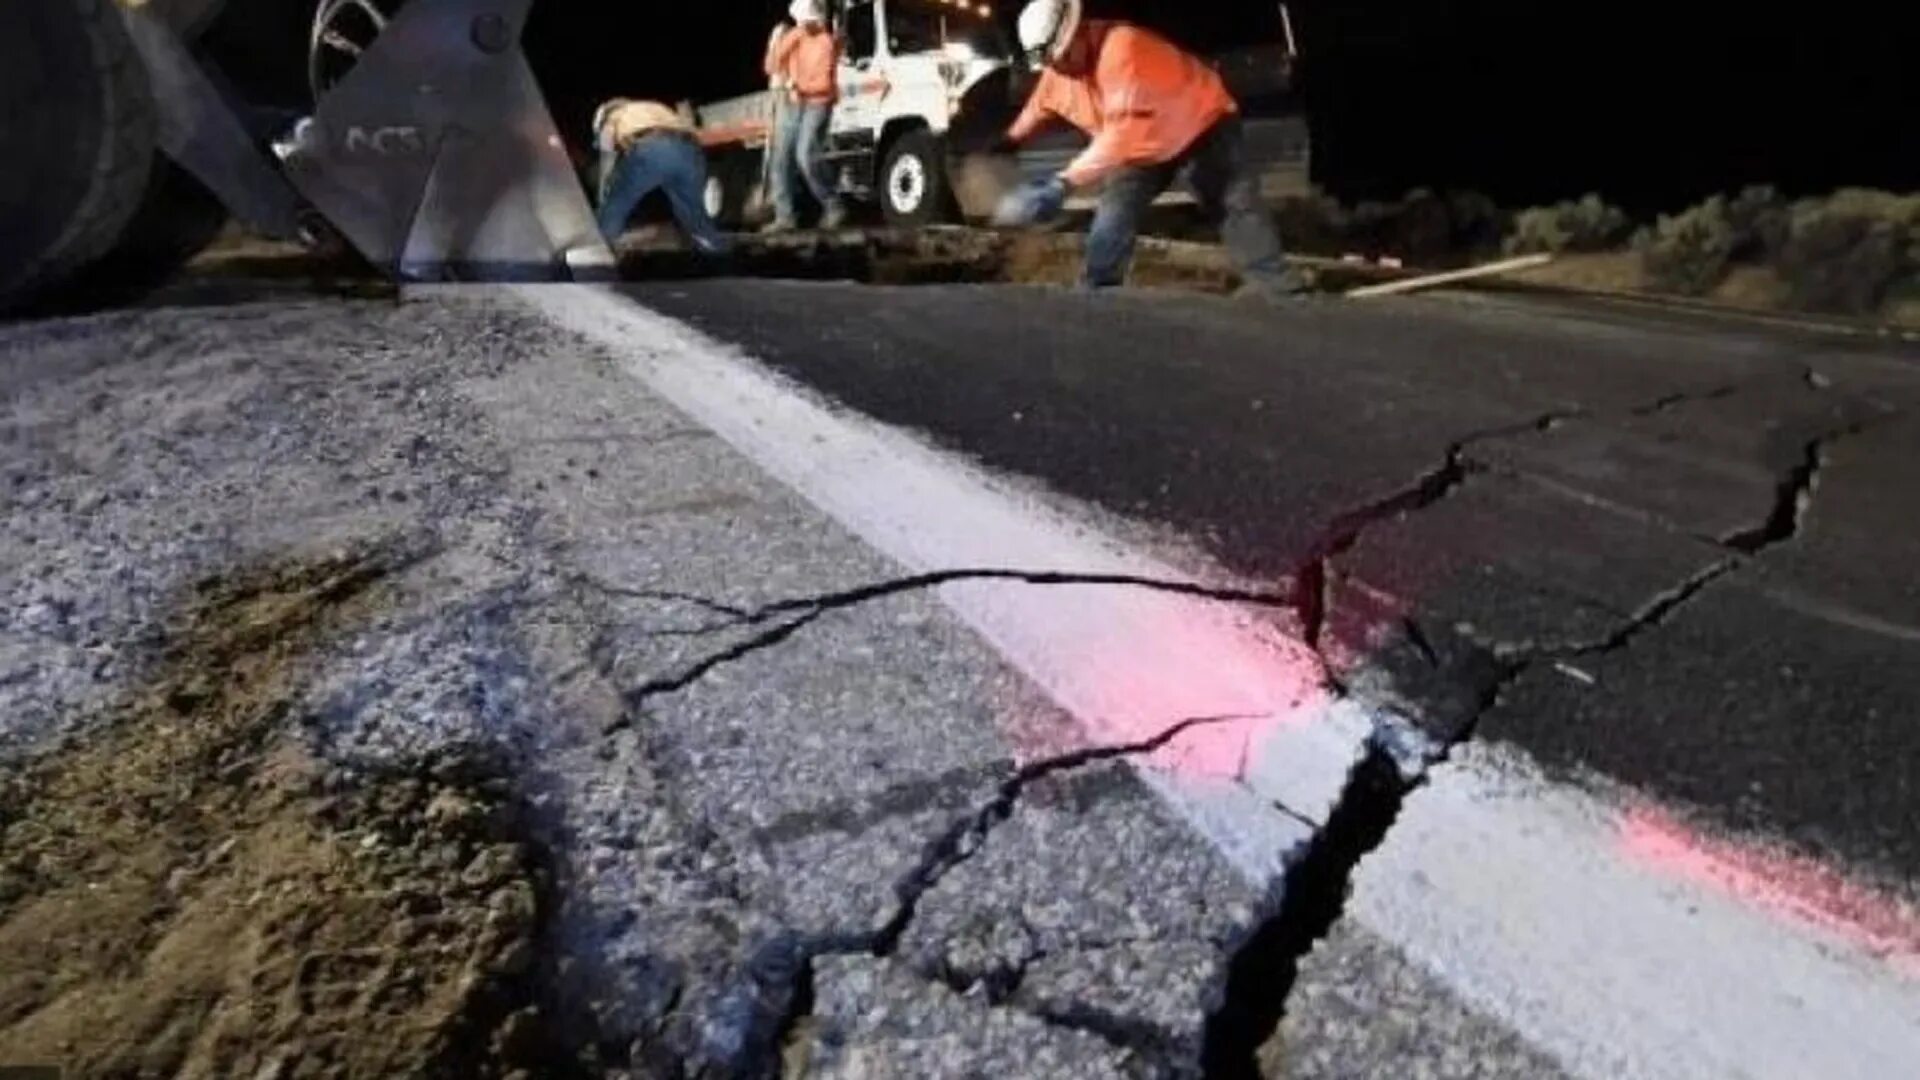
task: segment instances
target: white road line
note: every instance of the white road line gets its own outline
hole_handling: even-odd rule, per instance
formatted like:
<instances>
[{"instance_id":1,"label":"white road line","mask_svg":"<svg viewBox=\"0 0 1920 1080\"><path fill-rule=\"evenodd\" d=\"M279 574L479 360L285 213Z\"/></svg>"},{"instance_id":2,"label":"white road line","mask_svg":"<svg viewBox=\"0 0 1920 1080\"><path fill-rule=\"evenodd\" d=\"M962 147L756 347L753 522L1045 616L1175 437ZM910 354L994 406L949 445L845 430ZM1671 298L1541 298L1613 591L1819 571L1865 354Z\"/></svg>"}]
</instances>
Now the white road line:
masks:
<instances>
[{"instance_id":1,"label":"white road line","mask_svg":"<svg viewBox=\"0 0 1920 1080\"><path fill-rule=\"evenodd\" d=\"M1794 917L1794 903L1760 903L1684 836L1661 841L1680 856L1635 843L1632 812L1601 798L1539 780L1495 752L1466 752L1411 799L1385 845L1362 865L1348 913L1583 1076L1909 1077L1920 1074L1920 987L1908 948L1920 940L1912 910L1889 900L1871 934L1849 930L1850 911L1824 920ZM1322 821L1372 723L1360 709L1327 701L1311 653L1252 618L1215 604L1129 589L970 584L946 587L942 597L964 620L1085 725L1090 742L1128 741L1183 715L1251 714L1261 718L1186 742L1143 775L1247 876L1267 881L1306 829L1267 806L1270 799ZM912 570L990 567L1180 576L907 434L836 406L687 327L604 289L576 286L519 290L528 305L612 352L627 370L871 545Z\"/></svg>"},{"instance_id":2,"label":"white road line","mask_svg":"<svg viewBox=\"0 0 1920 1080\"><path fill-rule=\"evenodd\" d=\"M1246 875L1263 884L1279 875L1286 856L1311 834L1297 819L1270 807L1274 800L1310 820L1323 820L1360 754L1369 723L1329 697L1318 657L1251 614L1209 601L1143 589L984 583L943 586L942 600L1012 664L1079 721L1090 746L1140 742L1184 718L1231 716L1245 719L1195 728L1155 757L1143 776ZM635 376L908 572L979 568L1131 575L1182 581L1186 576L1064 517L900 431L834 405L684 326L601 288L576 286L522 289L520 296L556 322L607 348Z\"/></svg>"},{"instance_id":3,"label":"white road line","mask_svg":"<svg viewBox=\"0 0 1920 1080\"><path fill-rule=\"evenodd\" d=\"M1473 1003L1508 1022L1579 1075L1598 1077L1754 1077L1901 1080L1920 1075L1920 980L1909 968L1911 944L1786 916L1754 895L1754 889L1793 888L1790 873L1747 882L1713 849L1722 845L1680 830L1649 835L1634 812L1563 785L1549 784L1501 750L1475 748L1435 772L1428 786L1411 797L1385 844L1362 863L1347 910L1367 928L1395 943ZM1888 911L1890 922L1912 915Z\"/></svg>"}]
</instances>

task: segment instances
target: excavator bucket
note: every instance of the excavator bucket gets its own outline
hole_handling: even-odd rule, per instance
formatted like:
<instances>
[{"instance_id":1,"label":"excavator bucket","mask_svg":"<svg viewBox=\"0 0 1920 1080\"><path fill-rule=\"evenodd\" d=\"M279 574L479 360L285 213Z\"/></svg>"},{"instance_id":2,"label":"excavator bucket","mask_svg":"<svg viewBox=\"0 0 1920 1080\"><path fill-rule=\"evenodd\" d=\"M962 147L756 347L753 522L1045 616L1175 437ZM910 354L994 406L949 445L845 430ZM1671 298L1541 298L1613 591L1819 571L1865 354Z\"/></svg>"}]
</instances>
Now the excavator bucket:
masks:
<instances>
[{"instance_id":1,"label":"excavator bucket","mask_svg":"<svg viewBox=\"0 0 1920 1080\"><path fill-rule=\"evenodd\" d=\"M290 138L277 146L287 179L312 209L374 265L411 280L551 280L607 273L613 256L596 228L594 217L519 43L531 0L409 0ZM181 161L233 205L249 186L231 167L206 176L193 159ZM171 109L205 113L205 102L176 98Z\"/></svg>"}]
</instances>

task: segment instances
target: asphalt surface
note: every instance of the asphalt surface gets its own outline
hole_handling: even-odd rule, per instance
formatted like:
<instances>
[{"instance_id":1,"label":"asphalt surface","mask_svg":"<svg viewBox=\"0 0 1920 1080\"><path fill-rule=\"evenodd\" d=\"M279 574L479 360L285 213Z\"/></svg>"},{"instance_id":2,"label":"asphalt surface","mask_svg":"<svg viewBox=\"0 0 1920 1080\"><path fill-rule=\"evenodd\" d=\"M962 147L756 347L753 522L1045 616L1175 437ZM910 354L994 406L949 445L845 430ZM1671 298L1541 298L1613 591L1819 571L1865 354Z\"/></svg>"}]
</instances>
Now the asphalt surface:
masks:
<instances>
[{"instance_id":1,"label":"asphalt surface","mask_svg":"<svg viewBox=\"0 0 1920 1080\"><path fill-rule=\"evenodd\" d=\"M1052 747L1073 745L1072 724L922 590L804 618L776 647L741 648L765 631L728 613L892 578L895 568L570 335L497 298L441 297L389 302L290 302L137 312L1 327L5 507L0 543L0 771L94 737L100 708L164 658L179 597L257 565L370 546L412 553L383 574L381 617L300 659L313 674L275 711L343 783L444 753L504 754L551 858L555 895L538 946L545 1015L582 1070L592 1075L1083 1075L1191 1075L1237 939L1254 922L1262 897L1154 799L1121 760L1047 762ZM13 1064L8 1021L0 1021L0 1063Z\"/></svg>"},{"instance_id":2,"label":"asphalt surface","mask_svg":"<svg viewBox=\"0 0 1920 1080\"><path fill-rule=\"evenodd\" d=\"M901 565L645 376L710 356L667 332L608 343L500 293L423 292L395 301L287 298L0 325L0 772L92 737L101 708L165 658L182 598L255 567L355 550L395 551L377 617L299 658L309 674L273 713L345 783L444 753L508 759L554 880L536 962L546 1026L592 1075L1240 1076L1427 1076L1676 1075L1629 1001L1647 968L1600 963L1615 906L1666 934L1674 907L1707 912L1664 942L1802 938L1674 880L1621 877L1596 815L1540 816L1538 790L1623 791L1734 842L1777 842L1898 897L1916 891L1920 693L1920 496L1904 478L1920 442L1920 366L1895 347L1725 324L1455 298L1274 307L1180 294L1081 295L1046 289L710 281L625 289L842 406L856 424L924 439L1025 492L1072 530L1113 536L1224 584L1290 600L1255 629L1304 636L1351 698L1395 709L1425 733L1431 779L1412 793L1368 779L1385 757L1310 783L1325 808L1255 807L1299 836L1281 876L1251 875L1156 781L1144 749L1088 743L1085 722L940 589L907 584ZM1878 970L1825 938L1759 960L1845 988L1768 1032L1743 1032L1741 1015L1703 1027L1703 1044L1832 1046L1835 1009L1869 1013L1877 1062L1920 1040ZM1487 785L1482 761L1542 762L1566 783ZM1590 968L1627 973L1571 999L1535 987ZM1607 1052L1636 1038L1657 1051L1612 1068ZM1747 1000L1711 984L1713 968L1688 1003ZM1578 874L1525 877L1564 858Z\"/></svg>"},{"instance_id":3,"label":"asphalt surface","mask_svg":"<svg viewBox=\"0 0 1920 1080\"><path fill-rule=\"evenodd\" d=\"M1908 476L1920 441L1920 365L1910 347L1741 326L1738 322L1451 298L1374 305L1315 300L1290 308L1173 293L1096 296L995 286L914 288L742 282L635 286L630 292L865 414L914 429L983 465L1176 531L1255 583L1323 577L1325 642L1351 676L1406 704L1439 738L1510 741L1552 767L1627 783L1727 827L1780 839L1911 892L1920 860L1920 734L1909 718L1920 692L1920 491Z\"/></svg>"}]
</instances>

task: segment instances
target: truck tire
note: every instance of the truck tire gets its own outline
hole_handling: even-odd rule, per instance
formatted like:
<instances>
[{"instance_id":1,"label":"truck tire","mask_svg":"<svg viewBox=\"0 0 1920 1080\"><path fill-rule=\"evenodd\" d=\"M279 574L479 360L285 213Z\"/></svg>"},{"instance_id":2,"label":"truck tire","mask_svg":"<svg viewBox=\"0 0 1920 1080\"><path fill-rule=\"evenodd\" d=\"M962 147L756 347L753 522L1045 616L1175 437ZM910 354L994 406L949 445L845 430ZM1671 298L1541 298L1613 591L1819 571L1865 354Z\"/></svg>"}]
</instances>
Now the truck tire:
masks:
<instances>
[{"instance_id":1,"label":"truck tire","mask_svg":"<svg viewBox=\"0 0 1920 1080\"><path fill-rule=\"evenodd\" d=\"M762 154L745 149L715 155L710 159L707 184L704 196L707 211L723 229L738 230L750 225L756 210L757 189L761 183Z\"/></svg>"},{"instance_id":2,"label":"truck tire","mask_svg":"<svg viewBox=\"0 0 1920 1080\"><path fill-rule=\"evenodd\" d=\"M0 118L0 193L0 310L18 306L48 291L113 248L143 198L154 156L154 118L146 77L118 14L109 0L8 0L10 26L0 37Z\"/></svg>"},{"instance_id":3,"label":"truck tire","mask_svg":"<svg viewBox=\"0 0 1920 1080\"><path fill-rule=\"evenodd\" d=\"M953 220L954 203L943 142L928 130L916 129L903 133L891 142L884 157L879 177L879 199L884 218L890 226L909 228Z\"/></svg>"}]
</instances>

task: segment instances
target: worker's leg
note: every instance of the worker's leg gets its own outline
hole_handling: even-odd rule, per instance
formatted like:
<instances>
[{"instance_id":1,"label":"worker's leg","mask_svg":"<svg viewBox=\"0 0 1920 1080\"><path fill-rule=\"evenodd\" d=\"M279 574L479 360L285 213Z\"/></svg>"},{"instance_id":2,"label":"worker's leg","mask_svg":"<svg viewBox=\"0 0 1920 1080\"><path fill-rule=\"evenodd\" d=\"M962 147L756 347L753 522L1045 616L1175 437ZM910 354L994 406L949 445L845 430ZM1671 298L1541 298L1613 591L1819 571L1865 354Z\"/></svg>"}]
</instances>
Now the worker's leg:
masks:
<instances>
[{"instance_id":1,"label":"worker's leg","mask_svg":"<svg viewBox=\"0 0 1920 1080\"><path fill-rule=\"evenodd\" d=\"M1088 238L1082 285L1097 288L1123 285L1134 251L1140 218L1172 181L1176 171L1169 165L1127 166L1111 174L1100 200Z\"/></svg>"},{"instance_id":2,"label":"worker's leg","mask_svg":"<svg viewBox=\"0 0 1920 1080\"><path fill-rule=\"evenodd\" d=\"M606 193L598 213L598 224L601 232L610 242L617 239L624 231L628 222L641 200L661 183L662 176L656 159L646 151L647 140L643 140L631 149L621 154L606 185Z\"/></svg>"},{"instance_id":3,"label":"worker's leg","mask_svg":"<svg viewBox=\"0 0 1920 1080\"><path fill-rule=\"evenodd\" d=\"M836 189L832 168L825 158L832 109L831 105L810 103L802 107L796 154L798 167L811 192L824 210L826 226L835 227L844 220L845 211Z\"/></svg>"},{"instance_id":4,"label":"worker's leg","mask_svg":"<svg viewBox=\"0 0 1920 1080\"><path fill-rule=\"evenodd\" d=\"M797 222L797 208L795 204L795 154L798 143L800 112L799 107L788 103L777 105L768 149L769 159L768 171L772 197L775 209L774 227L792 228Z\"/></svg>"},{"instance_id":5,"label":"worker's leg","mask_svg":"<svg viewBox=\"0 0 1920 1080\"><path fill-rule=\"evenodd\" d=\"M1220 225L1223 240L1232 261L1249 284L1281 292L1296 292L1301 285L1288 266L1276 224L1262 197L1258 177L1246 157L1242 124L1238 117L1228 117L1207 133L1189 154L1191 165L1190 181L1204 211Z\"/></svg>"},{"instance_id":6,"label":"worker's leg","mask_svg":"<svg viewBox=\"0 0 1920 1080\"><path fill-rule=\"evenodd\" d=\"M605 204L610 181L618 161L618 154L611 150L603 149L598 151L594 169L594 183L595 187L594 200L596 206Z\"/></svg>"},{"instance_id":7,"label":"worker's leg","mask_svg":"<svg viewBox=\"0 0 1920 1080\"><path fill-rule=\"evenodd\" d=\"M658 136L651 140L662 144L658 150L664 178L662 185L676 220L698 250L707 255L726 254L731 244L706 209L705 192L708 174L704 151L691 139L677 136Z\"/></svg>"}]
</instances>

